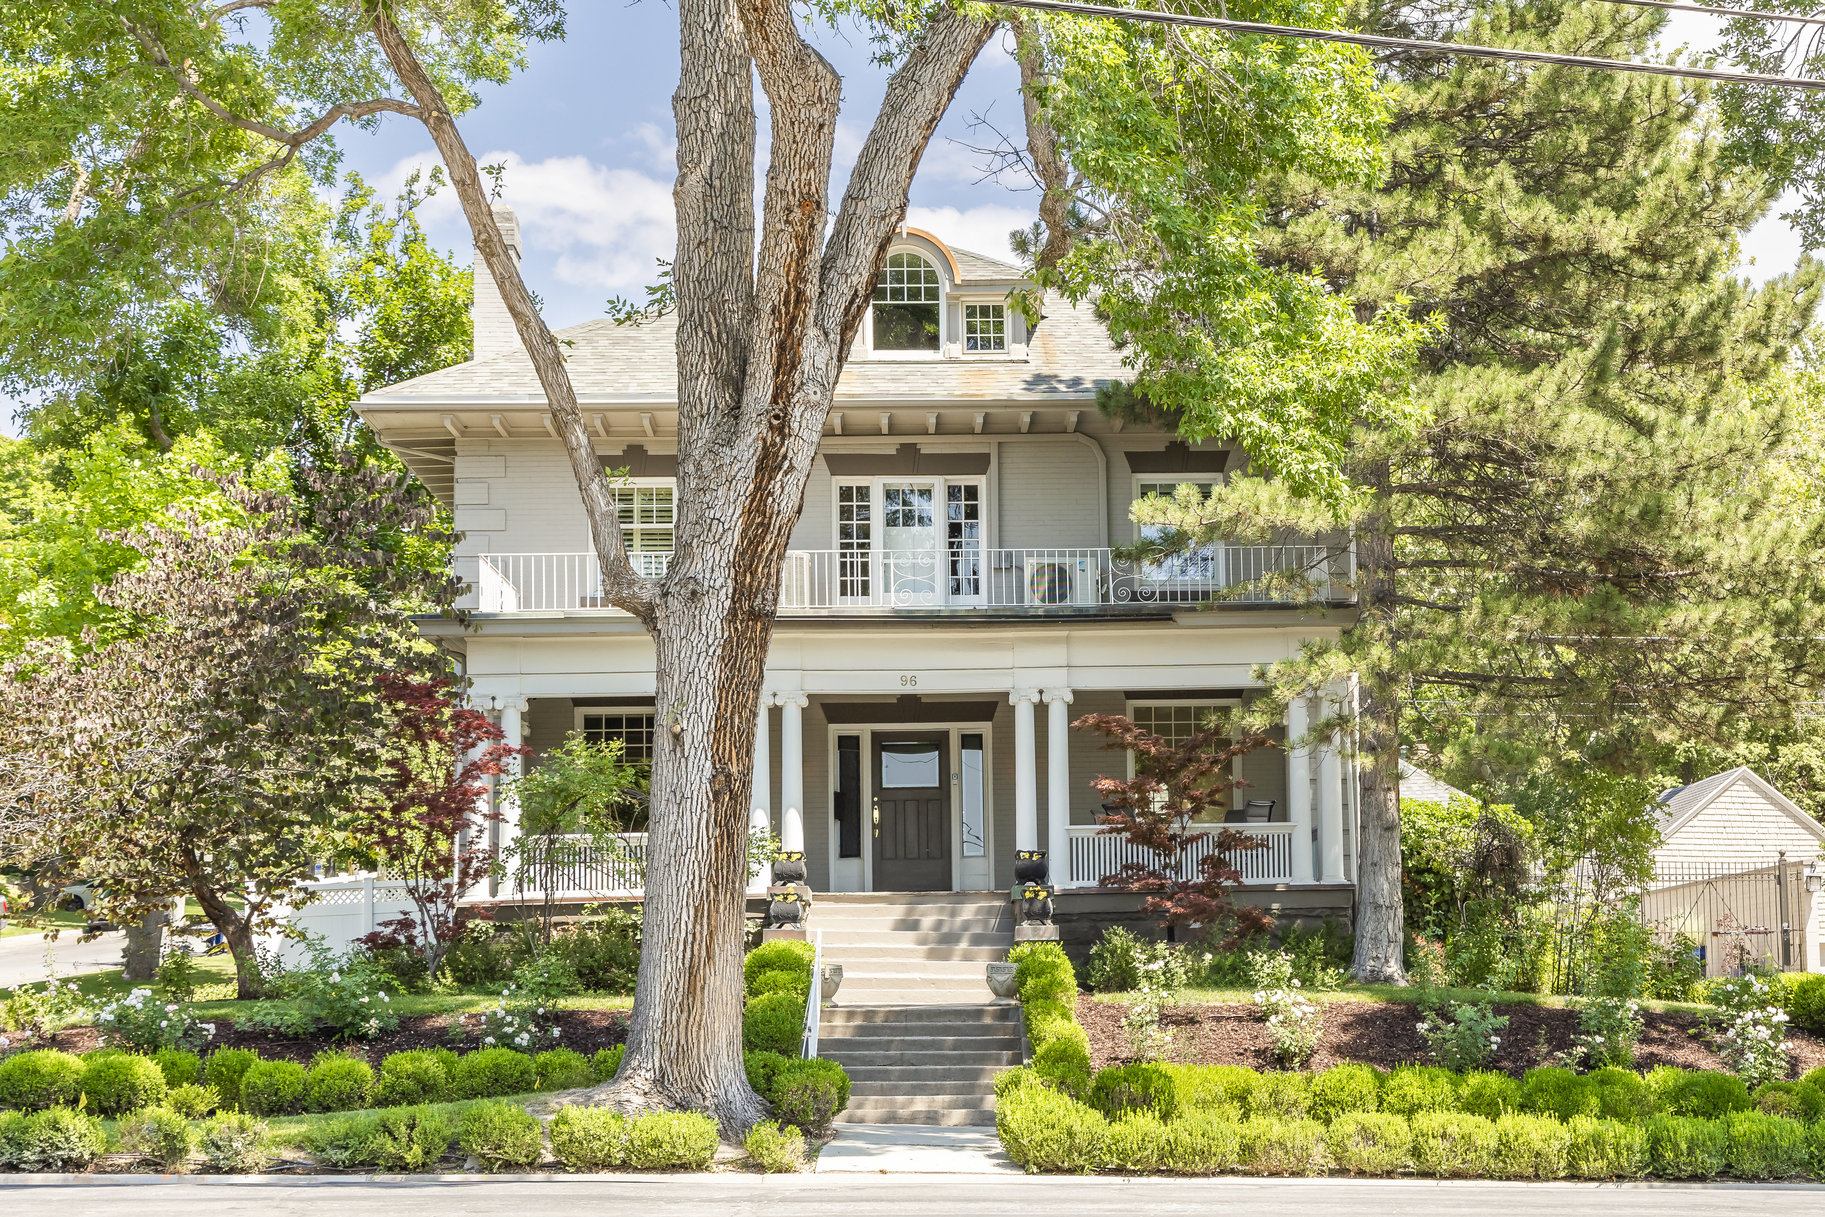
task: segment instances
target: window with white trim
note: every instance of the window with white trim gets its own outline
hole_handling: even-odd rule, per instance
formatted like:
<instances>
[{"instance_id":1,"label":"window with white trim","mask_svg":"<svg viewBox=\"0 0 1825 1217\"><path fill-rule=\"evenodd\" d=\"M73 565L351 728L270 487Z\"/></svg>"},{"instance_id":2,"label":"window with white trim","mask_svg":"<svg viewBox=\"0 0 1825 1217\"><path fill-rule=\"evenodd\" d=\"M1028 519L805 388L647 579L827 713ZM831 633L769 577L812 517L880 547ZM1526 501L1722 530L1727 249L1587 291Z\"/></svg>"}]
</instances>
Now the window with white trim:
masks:
<instances>
[{"instance_id":1,"label":"window with white trim","mask_svg":"<svg viewBox=\"0 0 1825 1217\"><path fill-rule=\"evenodd\" d=\"M1186 581L1217 580L1220 576L1219 547L1213 545L1196 547L1183 552L1148 561L1143 568L1146 577L1157 580ZM1145 479L1136 478L1134 496L1136 500L1154 496L1169 498L1175 497L1179 486L1188 482L1207 498L1212 492L1215 482L1207 481ZM1171 531L1164 526L1155 524L1137 525L1141 541L1158 540Z\"/></svg>"},{"instance_id":2,"label":"window with white trim","mask_svg":"<svg viewBox=\"0 0 1825 1217\"><path fill-rule=\"evenodd\" d=\"M966 351L979 352L1000 352L1006 350L1006 307L1001 304L964 304L964 347Z\"/></svg>"},{"instance_id":3,"label":"window with white trim","mask_svg":"<svg viewBox=\"0 0 1825 1217\"><path fill-rule=\"evenodd\" d=\"M663 573L666 560L674 549L675 511L675 487L669 482L621 483L610 488L622 528L623 540L631 560L642 574L655 575Z\"/></svg>"},{"instance_id":4,"label":"window with white trim","mask_svg":"<svg viewBox=\"0 0 1825 1217\"><path fill-rule=\"evenodd\" d=\"M597 710L584 708L577 711L577 729L586 742L598 745L619 739L623 745L623 759L633 765L650 768L653 759L656 716L653 711L641 709L609 709Z\"/></svg>"},{"instance_id":5,"label":"window with white trim","mask_svg":"<svg viewBox=\"0 0 1825 1217\"><path fill-rule=\"evenodd\" d=\"M1211 702L1146 702L1129 704L1128 716L1138 727L1162 737L1174 745L1182 744L1211 725L1213 717L1230 708L1226 704ZM1221 823L1235 803L1236 790L1225 792L1218 804L1195 818L1194 823ZM1225 783L1232 778L1232 761L1219 772ZM1130 753L1130 776L1133 777L1133 757Z\"/></svg>"},{"instance_id":6,"label":"window with white trim","mask_svg":"<svg viewBox=\"0 0 1825 1217\"><path fill-rule=\"evenodd\" d=\"M920 254L909 252L891 253L878 278L872 307L873 349L877 351L907 351L936 352L940 350L942 289L937 269Z\"/></svg>"}]
</instances>

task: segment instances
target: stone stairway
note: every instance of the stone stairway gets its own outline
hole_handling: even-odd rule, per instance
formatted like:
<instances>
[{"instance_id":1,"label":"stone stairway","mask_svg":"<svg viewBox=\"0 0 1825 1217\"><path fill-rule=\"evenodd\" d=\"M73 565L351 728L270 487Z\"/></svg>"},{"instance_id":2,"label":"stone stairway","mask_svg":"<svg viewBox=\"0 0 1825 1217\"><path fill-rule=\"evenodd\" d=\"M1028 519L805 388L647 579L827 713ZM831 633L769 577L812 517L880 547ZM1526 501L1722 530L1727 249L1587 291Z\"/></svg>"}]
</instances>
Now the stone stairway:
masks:
<instances>
[{"instance_id":1,"label":"stone stairway","mask_svg":"<svg viewBox=\"0 0 1825 1217\"><path fill-rule=\"evenodd\" d=\"M985 979L986 964L1004 959L1012 941L1012 909L1001 893L876 893L864 895L818 895L811 924L821 932L823 960L844 966L844 980L834 1006L822 1011L818 1055L841 1062L852 1081L850 1105L839 1119L851 1124L993 1125L994 1115L993 1078L1021 1061L1017 1007L993 1004Z\"/></svg>"}]
</instances>

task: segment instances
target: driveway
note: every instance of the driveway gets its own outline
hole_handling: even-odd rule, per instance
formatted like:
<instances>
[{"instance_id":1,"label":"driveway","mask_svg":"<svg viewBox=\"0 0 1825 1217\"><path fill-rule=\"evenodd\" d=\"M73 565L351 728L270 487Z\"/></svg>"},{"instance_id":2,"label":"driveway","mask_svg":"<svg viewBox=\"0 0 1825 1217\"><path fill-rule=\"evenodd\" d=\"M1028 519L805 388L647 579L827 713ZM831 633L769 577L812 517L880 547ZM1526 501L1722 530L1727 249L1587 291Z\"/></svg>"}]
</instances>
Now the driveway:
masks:
<instances>
[{"instance_id":1,"label":"driveway","mask_svg":"<svg viewBox=\"0 0 1825 1217\"><path fill-rule=\"evenodd\" d=\"M47 947L55 961L58 974L63 977L121 967L125 936L121 931L108 931L89 943L79 943L77 931L65 929L55 942L47 942L41 935L29 934L0 938L0 988L41 981L49 978L46 962Z\"/></svg>"},{"instance_id":2,"label":"driveway","mask_svg":"<svg viewBox=\"0 0 1825 1217\"><path fill-rule=\"evenodd\" d=\"M429 1177L380 1183L357 1179L184 1179L44 1177L45 1185L0 1175L0 1211L38 1212L54 1208L59 1215L126 1214L136 1217L317 1217L469 1217L511 1213L518 1217L576 1217L580 1214L638 1213L643 1217L763 1217L786 1212L795 1217L1002 1217L1022 1213L1165 1217L1361 1217L1365 1214L1411 1214L1415 1217L1758 1217L1816 1213L1825 1189L1816 1186L1523 1184L1325 1179L1315 1180L899 1175L731 1175L550 1177L537 1178Z\"/></svg>"}]
</instances>

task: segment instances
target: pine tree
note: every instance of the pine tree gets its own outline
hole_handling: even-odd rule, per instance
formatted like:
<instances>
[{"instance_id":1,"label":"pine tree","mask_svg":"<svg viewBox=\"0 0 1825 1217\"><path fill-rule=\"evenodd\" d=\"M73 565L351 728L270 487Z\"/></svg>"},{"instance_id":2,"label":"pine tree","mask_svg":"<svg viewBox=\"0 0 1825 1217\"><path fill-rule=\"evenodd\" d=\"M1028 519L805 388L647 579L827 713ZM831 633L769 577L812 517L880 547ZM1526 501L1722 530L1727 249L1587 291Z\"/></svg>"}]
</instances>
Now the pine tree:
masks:
<instances>
[{"instance_id":1,"label":"pine tree","mask_svg":"<svg viewBox=\"0 0 1825 1217\"><path fill-rule=\"evenodd\" d=\"M1362 980L1403 980L1397 756L1402 740L1429 748L1449 773L1493 780L1563 766L1646 772L1673 749L1729 739L1751 725L1787 720L1818 693L1825 661L1813 642L1825 621L1825 589L1814 569L1825 538L1819 517L1786 510L1769 469L1791 439L1787 395L1776 390L1820 296L1815 263L1755 290L1733 276L1739 234L1769 208L1770 186L1723 155L1705 90L1686 83L1569 68L1406 56L1388 66L1399 80L1384 180L1369 188L1321 186L1290 175L1263 188L1277 231L1261 252L1267 264L1315 272L1366 307L1401 306L1439 326L1415 386L1431 421L1412 434L1365 427L1344 463L1361 494L1352 511L1328 519L1271 482L1241 478L1203 502L1155 502L1141 513L1183 527L1180 544L1216 536L1266 540L1278 528L1354 530L1360 617L1340 639L1270 673L1285 696L1346 674L1359 680L1355 729L1363 770L1355 975ZM1548 0L1381 13L1371 24L1436 37L1619 58L1648 55L1663 19L1655 13Z\"/></svg>"}]
</instances>

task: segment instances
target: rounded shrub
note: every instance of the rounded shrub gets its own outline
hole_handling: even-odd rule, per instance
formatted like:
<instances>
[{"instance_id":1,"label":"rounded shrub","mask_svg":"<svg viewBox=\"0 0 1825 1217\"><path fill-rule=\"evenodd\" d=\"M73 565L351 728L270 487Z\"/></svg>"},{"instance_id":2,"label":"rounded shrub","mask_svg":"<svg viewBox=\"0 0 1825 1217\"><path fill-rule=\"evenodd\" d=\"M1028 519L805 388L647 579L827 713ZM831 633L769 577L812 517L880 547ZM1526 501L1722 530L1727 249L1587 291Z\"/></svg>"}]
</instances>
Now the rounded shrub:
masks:
<instances>
[{"instance_id":1,"label":"rounded shrub","mask_svg":"<svg viewBox=\"0 0 1825 1217\"><path fill-rule=\"evenodd\" d=\"M304 1143L309 1152L322 1162L331 1166L345 1168L361 1166L367 1164L367 1149L373 1118L371 1113L340 1116L308 1124L304 1133Z\"/></svg>"},{"instance_id":2,"label":"rounded shrub","mask_svg":"<svg viewBox=\"0 0 1825 1217\"><path fill-rule=\"evenodd\" d=\"M1638 1177L1647 1167L1647 1146L1645 1129L1638 1123L1579 1116L1567 1122L1566 1173L1576 1179L1612 1179Z\"/></svg>"},{"instance_id":3,"label":"rounded shrub","mask_svg":"<svg viewBox=\"0 0 1825 1217\"><path fill-rule=\"evenodd\" d=\"M463 1112L458 1133L459 1147L490 1173L508 1169L527 1169L539 1163L543 1147L539 1121L522 1108L505 1102L491 1101L477 1104Z\"/></svg>"},{"instance_id":4,"label":"rounded shrub","mask_svg":"<svg viewBox=\"0 0 1825 1217\"><path fill-rule=\"evenodd\" d=\"M1143 1110L1131 1110L1109 1123L1104 1142L1103 1164L1105 1168L1131 1174L1153 1174L1162 1167L1168 1137L1166 1124L1150 1112Z\"/></svg>"},{"instance_id":5,"label":"rounded shrub","mask_svg":"<svg viewBox=\"0 0 1825 1217\"><path fill-rule=\"evenodd\" d=\"M356 1110L367 1107L375 1079L374 1070L364 1060L338 1053L320 1055L309 1068L306 1078L305 1107L310 1112L330 1112Z\"/></svg>"},{"instance_id":6,"label":"rounded shrub","mask_svg":"<svg viewBox=\"0 0 1825 1217\"><path fill-rule=\"evenodd\" d=\"M1751 1102L1746 1085L1737 1077L1717 1072L1692 1072L1687 1074L1671 1092L1663 1109L1675 1115L1701 1119L1718 1119L1733 1112L1750 1110Z\"/></svg>"},{"instance_id":7,"label":"rounded shrub","mask_svg":"<svg viewBox=\"0 0 1825 1217\"><path fill-rule=\"evenodd\" d=\"M54 1107L26 1117L21 1128L23 1149L20 1164L26 1170L45 1172L75 1172L85 1170L105 1151L106 1138L98 1119L63 1107Z\"/></svg>"},{"instance_id":8,"label":"rounded shrub","mask_svg":"<svg viewBox=\"0 0 1825 1217\"><path fill-rule=\"evenodd\" d=\"M363 1148L364 1164L384 1171L417 1172L431 1168L445 1156L456 1133L455 1123L450 1116L433 1108L410 1106L378 1111L368 1117Z\"/></svg>"},{"instance_id":9,"label":"rounded shrub","mask_svg":"<svg viewBox=\"0 0 1825 1217\"><path fill-rule=\"evenodd\" d=\"M1171 1064L1164 1065L1176 1082L1178 1109L1181 1113L1196 1110L1228 1114L1237 1120L1248 1105L1249 1098L1260 1077L1254 1070L1238 1066L1208 1066Z\"/></svg>"},{"instance_id":10,"label":"rounded shrub","mask_svg":"<svg viewBox=\"0 0 1825 1217\"><path fill-rule=\"evenodd\" d=\"M1810 1084L1825 1094L1825 1065L1813 1069L1802 1075L1799 1081Z\"/></svg>"},{"instance_id":11,"label":"rounded shrub","mask_svg":"<svg viewBox=\"0 0 1825 1217\"><path fill-rule=\"evenodd\" d=\"M1292 1120L1306 1119L1309 1094L1309 1082L1306 1074L1294 1072L1264 1072L1257 1076L1256 1084L1249 1093L1245 1109L1248 1116Z\"/></svg>"},{"instance_id":12,"label":"rounded shrub","mask_svg":"<svg viewBox=\"0 0 1825 1217\"><path fill-rule=\"evenodd\" d=\"M1492 1120L1520 1110L1521 1087L1517 1081L1505 1074L1491 1071L1473 1071L1463 1075L1457 1097L1456 1109Z\"/></svg>"},{"instance_id":13,"label":"rounded shrub","mask_svg":"<svg viewBox=\"0 0 1825 1217\"><path fill-rule=\"evenodd\" d=\"M261 1121L240 1112L222 1112L209 1119L202 1127L198 1142L202 1154L214 1169L226 1174L247 1173L259 1170L268 1157L263 1147L266 1127Z\"/></svg>"},{"instance_id":14,"label":"rounded shrub","mask_svg":"<svg viewBox=\"0 0 1825 1217\"><path fill-rule=\"evenodd\" d=\"M828 1059L789 1060L775 1075L771 1099L776 1113L781 1119L817 1136L828 1132L836 1115L847 1107L850 1093L850 1080L840 1064Z\"/></svg>"},{"instance_id":15,"label":"rounded shrub","mask_svg":"<svg viewBox=\"0 0 1825 1217\"><path fill-rule=\"evenodd\" d=\"M592 1081L598 1083L606 1082L615 1077L619 1070L626 1051L625 1043L598 1050L590 1059Z\"/></svg>"},{"instance_id":16,"label":"rounded shrub","mask_svg":"<svg viewBox=\"0 0 1825 1217\"><path fill-rule=\"evenodd\" d=\"M204 1080L206 1085L214 1087L220 1096L222 1107L239 1107L241 1083L247 1071L260 1062L258 1054L248 1049L219 1049L209 1054L204 1064Z\"/></svg>"},{"instance_id":17,"label":"rounded shrub","mask_svg":"<svg viewBox=\"0 0 1825 1217\"><path fill-rule=\"evenodd\" d=\"M24 1112L8 1109L0 1109L0 1170L15 1169L24 1169L27 1150L26 1132L28 1125L28 1117Z\"/></svg>"},{"instance_id":18,"label":"rounded shrub","mask_svg":"<svg viewBox=\"0 0 1825 1217\"><path fill-rule=\"evenodd\" d=\"M995 1093L998 1099L1026 1086L1044 1085L1030 1068L1022 1066L1004 1070L995 1076L993 1084Z\"/></svg>"},{"instance_id":19,"label":"rounded shrub","mask_svg":"<svg viewBox=\"0 0 1825 1217\"><path fill-rule=\"evenodd\" d=\"M720 1143L718 1124L712 1117L698 1112L651 1112L629 1120L627 1134L627 1164L636 1170L703 1170L708 1168Z\"/></svg>"},{"instance_id":20,"label":"rounded shrub","mask_svg":"<svg viewBox=\"0 0 1825 1217\"><path fill-rule=\"evenodd\" d=\"M804 1163L805 1142L802 1132L790 1126L782 1127L773 1121L764 1121L752 1127L744 1138L743 1147L749 1161L766 1173L790 1173L799 1171Z\"/></svg>"},{"instance_id":21,"label":"rounded shrub","mask_svg":"<svg viewBox=\"0 0 1825 1217\"><path fill-rule=\"evenodd\" d=\"M1041 1045L1035 1044L1031 1065L1036 1074L1053 1086L1074 1097L1087 1096L1092 1080L1092 1074L1087 1035L1080 1025L1067 1023L1068 1032L1061 1032Z\"/></svg>"},{"instance_id":22,"label":"rounded shrub","mask_svg":"<svg viewBox=\"0 0 1825 1217\"><path fill-rule=\"evenodd\" d=\"M1383 1081L1380 1098L1381 1110L1408 1117L1424 1112L1450 1111L1455 1108L1458 1085L1457 1075L1437 1066L1402 1065L1392 1069Z\"/></svg>"},{"instance_id":23,"label":"rounded shrub","mask_svg":"<svg viewBox=\"0 0 1825 1217\"><path fill-rule=\"evenodd\" d=\"M1578 1115L1597 1116L1602 1110L1598 1084L1591 1078L1579 1075L1563 1067L1543 1067L1527 1071L1521 1081L1521 1110L1530 1114L1547 1115L1563 1121Z\"/></svg>"},{"instance_id":24,"label":"rounded shrub","mask_svg":"<svg viewBox=\"0 0 1825 1217\"><path fill-rule=\"evenodd\" d=\"M1384 1112L1360 1111L1342 1113L1331 1122L1325 1135L1330 1158L1338 1169L1355 1174L1372 1175L1394 1175L1410 1166L1412 1138L1407 1119Z\"/></svg>"},{"instance_id":25,"label":"rounded shrub","mask_svg":"<svg viewBox=\"0 0 1825 1217\"><path fill-rule=\"evenodd\" d=\"M1614 1120L1638 1120L1652 1114L1655 1108L1656 1098L1641 1075L1631 1070L1617 1067L1604 1067L1592 1071L1588 1076L1598 1087L1599 1116Z\"/></svg>"},{"instance_id":26,"label":"rounded shrub","mask_svg":"<svg viewBox=\"0 0 1825 1217\"><path fill-rule=\"evenodd\" d=\"M0 1106L31 1112L55 1107L74 1106L82 1094L82 1081L85 1071L83 1059L67 1052L43 1049L20 1052L0 1060Z\"/></svg>"},{"instance_id":27,"label":"rounded shrub","mask_svg":"<svg viewBox=\"0 0 1825 1217\"><path fill-rule=\"evenodd\" d=\"M167 1093L166 1079L156 1063L148 1057L121 1053L94 1053L86 1059L82 1079L82 1086L87 1110L101 1116L116 1116L163 1103Z\"/></svg>"},{"instance_id":28,"label":"rounded shrub","mask_svg":"<svg viewBox=\"0 0 1825 1217\"><path fill-rule=\"evenodd\" d=\"M1496 1140L1491 1173L1502 1178L1519 1179L1555 1179L1566 1175L1569 1133L1565 1123L1549 1115L1508 1114L1494 1120Z\"/></svg>"},{"instance_id":29,"label":"rounded shrub","mask_svg":"<svg viewBox=\"0 0 1825 1217\"><path fill-rule=\"evenodd\" d=\"M1244 1120L1239 1127L1240 1151L1242 1169L1258 1175L1315 1175L1323 1172L1327 1164L1323 1126L1313 1120L1296 1118L1254 1117Z\"/></svg>"},{"instance_id":30,"label":"rounded shrub","mask_svg":"<svg viewBox=\"0 0 1825 1217\"><path fill-rule=\"evenodd\" d=\"M196 1053L173 1048L161 1048L154 1053L153 1058L165 1077L168 1087L174 1089L181 1086L200 1083L202 1079L201 1062Z\"/></svg>"},{"instance_id":31,"label":"rounded shrub","mask_svg":"<svg viewBox=\"0 0 1825 1217\"><path fill-rule=\"evenodd\" d=\"M1178 1117L1166 1125L1165 1141L1161 1153L1161 1169L1175 1174L1192 1175L1211 1175L1235 1169L1240 1161L1240 1125L1231 1113L1233 1108L1217 1110L1199 1109L1182 1110Z\"/></svg>"},{"instance_id":32,"label":"rounded shrub","mask_svg":"<svg viewBox=\"0 0 1825 1217\"><path fill-rule=\"evenodd\" d=\"M759 973L746 987L748 996L759 996L774 993L791 993L803 1004L809 993L809 977L798 972L776 969Z\"/></svg>"},{"instance_id":33,"label":"rounded shrub","mask_svg":"<svg viewBox=\"0 0 1825 1217\"><path fill-rule=\"evenodd\" d=\"M1785 1009L1792 1023L1800 1028L1817 1033L1825 1033L1825 975L1814 974L1796 978L1787 987Z\"/></svg>"},{"instance_id":34,"label":"rounded shrub","mask_svg":"<svg viewBox=\"0 0 1825 1217\"><path fill-rule=\"evenodd\" d=\"M1722 1121L1725 1127L1725 1164L1731 1174L1742 1179L1785 1179L1806 1173L1810 1166L1811 1142L1804 1125L1797 1120L1749 1111L1732 1113Z\"/></svg>"},{"instance_id":35,"label":"rounded shrub","mask_svg":"<svg viewBox=\"0 0 1825 1217\"><path fill-rule=\"evenodd\" d=\"M561 1047L534 1055L538 1089L544 1091L576 1089L589 1086L593 1079L589 1061L582 1054L570 1049Z\"/></svg>"},{"instance_id":36,"label":"rounded shrub","mask_svg":"<svg viewBox=\"0 0 1825 1217\"><path fill-rule=\"evenodd\" d=\"M451 1097L458 1099L485 1098L505 1095L529 1093L537 1090L537 1072L533 1059L525 1053L502 1047L493 1047L469 1053L459 1058L451 1078Z\"/></svg>"},{"instance_id":37,"label":"rounded shrub","mask_svg":"<svg viewBox=\"0 0 1825 1217\"><path fill-rule=\"evenodd\" d=\"M1379 1111L1380 1075L1372 1066L1352 1063L1333 1066L1313 1076L1310 1081L1307 1108L1311 1116L1329 1124L1342 1115Z\"/></svg>"},{"instance_id":38,"label":"rounded shrub","mask_svg":"<svg viewBox=\"0 0 1825 1217\"><path fill-rule=\"evenodd\" d=\"M1675 1066L1663 1065L1652 1068L1642 1077L1649 1093L1654 1114L1669 1113L1674 1095L1691 1075L1691 1071Z\"/></svg>"},{"instance_id":39,"label":"rounded shrub","mask_svg":"<svg viewBox=\"0 0 1825 1217\"><path fill-rule=\"evenodd\" d=\"M625 1165L627 1155L627 1119L620 1114L607 1108L567 1105L560 1108L550 1123L549 1130L553 1154L570 1170L589 1173L602 1172Z\"/></svg>"},{"instance_id":40,"label":"rounded shrub","mask_svg":"<svg viewBox=\"0 0 1825 1217\"><path fill-rule=\"evenodd\" d=\"M748 999L743 1014L743 1046L746 1051L769 1051L788 1056L798 1056L802 1045L806 1002L797 994L776 992Z\"/></svg>"},{"instance_id":41,"label":"rounded shrub","mask_svg":"<svg viewBox=\"0 0 1825 1217\"><path fill-rule=\"evenodd\" d=\"M1117 1120L1131 1112L1148 1113L1163 1121L1172 1119L1178 1112L1177 1088L1172 1074L1159 1064L1137 1063L1103 1070L1094 1075L1088 1097L1088 1102L1110 1120Z\"/></svg>"},{"instance_id":42,"label":"rounded shrub","mask_svg":"<svg viewBox=\"0 0 1825 1217\"><path fill-rule=\"evenodd\" d=\"M123 1150L154 1162L165 1171L173 1173L187 1170L195 1142L195 1135L189 1120L176 1111L163 1107L151 1107L128 1115L119 1122L118 1137Z\"/></svg>"},{"instance_id":43,"label":"rounded shrub","mask_svg":"<svg viewBox=\"0 0 1825 1217\"><path fill-rule=\"evenodd\" d=\"M1767 1114L1787 1117L1807 1123L1816 1122L1825 1112L1825 1094L1814 1085L1803 1080L1796 1082L1770 1081L1757 1088L1751 1098L1754 1110Z\"/></svg>"},{"instance_id":44,"label":"rounded shrub","mask_svg":"<svg viewBox=\"0 0 1825 1217\"><path fill-rule=\"evenodd\" d=\"M779 1071L796 1058L769 1051L744 1052L744 1066L751 1088L762 1097L772 1101L774 1086Z\"/></svg>"},{"instance_id":45,"label":"rounded shrub","mask_svg":"<svg viewBox=\"0 0 1825 1217\"><path fill-rule=\"evenodd\" d=\"M1459 1112L1433 1110L1417 1112L1409 1118L1414 1165L1417 1174L1435 1177L1485 1177L1491 1173L1497 1146L1495 1123L1483 1117Z\"/></svg>"},{"instance_id":46,"label":"rounded shrub","mask_svg":"<svg viewBox=\"0 0 1825 1217\"><path fill-rule=\"evenodd\" d=\"M412 1106L443 1101L449 1096L451 1085L451 1069L458 1057L447 1049L411 1050L389 1055L382 1061L369 1098L374 1106L383 1108Z\"/></svg>"},{"instance_id":47,"label":"rounded shrub","mask_svg":"<svg viewBox=\"0 0 1825 1217\"><path fill-rule=\"evenodd\" d=\"M298 1114L304 1110L307 1092L307 1071L304 1066L292 1061L261 1061L250 1068L241 1078L239 1104L241 1109L255 1116L269 1116Z\"/></svg>"},{"instance_id":48,"label":"rounded shrub","mask_svg":"<svg viewBox=\"0 0 1825 1217\"><path fill-rule=\"evenodd\" d=\"M997 1105L996 1128L1008 1156L1029 1172L1087 1173L1100 1167L1108 1123L1101 1113L1049 1087L1030 1086L1017 1090Z\"/></svg>"},{"instance_id":49,"label":"rounded shrub","mask_svg":"<svg viewBox=\"0 0 1825 1217\"><path fill-rule=\"evenodd\" d=\"M791 989L797 992L802 1003L811 987L814 949L811 943L791 940L774 940L761 943L744 958L744 992L751 997L766 992L783 991L777 988L762 988L759 983L764 976L776 977L769 984L778 985L777 975L783 974L793 978Z\"/></svg>"},{"instance_id":50,"label":"rounded shrub","mask_svg":"<svg viewBox=\"0 0 1825 1217\"><path fill-rule=\"evenodd\" d=\"M1018 945L1009 952L1009 961L1015 963L1020 1000L1024 1006L1038 1001L1059 1002L1073 1011L1077 1006L1078 988L1074 970L1062 947L1054 942L1029 942Z\"/></svg>"},{"instance_id":51,"label":"rounded shrub","mask_svg":"<svg viewBox=\"0 0 1825 1217\"><path fill-rule=\"evenodd\" d=\"M188 1119L201 1119L221 1107L220 1097L213 1087L199 1085L192 1083L177 1086L168 1091L166 1098L166 1106Z\"/></svg>"},{"instance_id":52,"label":"rounded shrub","mask_svg":"<svg viewBox=\"0 0 1825 1217\"><path fill-rule=\"evenodd\" d=\"M1722 1122L1681 1116L1653 1116L1645 1125L1649 1171L1654 1175L1671 1179L1706 1179L1716 1176L1725 1166L1726 1130Z\"/></svg>"}]
</instances>

